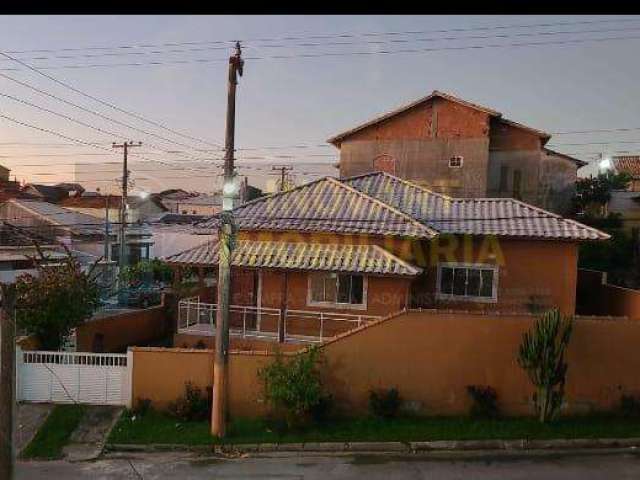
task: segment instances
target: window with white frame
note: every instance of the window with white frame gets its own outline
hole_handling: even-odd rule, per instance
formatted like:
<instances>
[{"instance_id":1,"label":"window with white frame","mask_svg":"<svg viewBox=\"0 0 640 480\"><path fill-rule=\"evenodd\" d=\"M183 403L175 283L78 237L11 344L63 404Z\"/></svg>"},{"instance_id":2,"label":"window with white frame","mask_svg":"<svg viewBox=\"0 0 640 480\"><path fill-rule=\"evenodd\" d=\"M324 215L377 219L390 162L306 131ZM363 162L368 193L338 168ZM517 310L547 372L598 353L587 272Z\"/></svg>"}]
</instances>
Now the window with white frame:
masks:
<instances>
[{"instance_id":1,"label":"window with white frame","mask_svg":"<svg viewBox=\"0 0 640 480\"><path fill-rule=\"evenodd\" d=\"M461 168L463 165L463 160L464 160L462 156L451 156L449 160L449 167L452 168Z\"/></svg>"},{"instance_id":2,"label":"window with white frame","mask_svg":"<svg viewBox=\"0 0 640 480\"><path fill-rule=\"evenodd\" d=\"M497 291L498 271L497 266L481 264L465 264L445 263L438 266L437 290L438 297L444 299L493 302L497 300Z\"/></svg>"},{"instance_id":3,"label":"window with white frame","mask_svg":"<svg viewBox=\"0 0 640 480\"><path fill-rule=\"evenodd\" d=\"M366 283L363 275L359 275L343 274L330 272L312 273L309 278L309 304L327 304L342 305L365 306Z\"/></svg>"}]
</instances>

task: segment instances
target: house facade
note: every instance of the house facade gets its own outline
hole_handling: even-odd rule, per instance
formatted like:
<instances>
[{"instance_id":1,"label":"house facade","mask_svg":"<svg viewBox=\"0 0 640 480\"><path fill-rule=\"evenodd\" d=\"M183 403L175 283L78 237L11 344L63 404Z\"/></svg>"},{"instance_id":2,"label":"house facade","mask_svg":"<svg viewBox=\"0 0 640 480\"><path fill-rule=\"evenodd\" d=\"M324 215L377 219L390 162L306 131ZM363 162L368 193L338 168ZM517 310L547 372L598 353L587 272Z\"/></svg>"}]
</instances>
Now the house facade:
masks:
<instances>
[{"instance_id":1,"label":"house facade","mask_svg":"<svg viewBox=\"0 0 640 480\"><path fill-rule=\"evenodd\" d=\"M607 206L607 211L611 213L622 215L623 227L630 232L636 231L640 231L640 156L636 155L628 155L626 156L614 156L611 160L611 168L616 173L627 173L631 178L626 190L617 190L611 192L611 198Z\"/></svg>"},{"instance_id":2,"label":"house facade","mask_svg":"<svg viewBox=\"0 0 640 480\"><path fill-rule=\"evenodd\" d=\"M340 150L339 170L341 179L381 170L411 181L437 192L462 198L485 197L515 198L558 213L568 212L579 168L586 163L546 148L551 135L504 118L501 113L435 90L434 93L333 137L327 140Z\"/></svg>"},{"instance_id":3,"label":"house facade","mask_svg":"<svg viewBox=\"0 0 640 480\"><path fill-rule=\"evenodd\" d=\"M609 236L592 228L514 199L492 198L459 199L436 193L416 184L382 172L339 180L328 177L285 192L252 201L233 210L239 230L238 243L232 258L232 302L255 329L261 322L260 312L278 310L268 320L274 322L284 312L291 317L287 328L309 328L327 316L345 321L329 326L323 336L357 323L413 308L515 313L537 312L554 306L569 314L574 314L577 276L577 249L579 242L606 240ZM217 242L209 242L168 257L167 262L200 278L215 277L218 259ZM203 289L203 299L215 304L214 289ZM216 230L218 219L214 217L199 226Z\"/></svg>"},{"instance_id":4,"label":"house facade","mask_svg":"<svg viewBox=\"0 0 640 480\"><path fill-rule=\"evenodd\" d=\"M81 195L64 199L59 204L65 208L104 220L108 211L108 217L110 222L115 223L119 222L122 203L122 197L118 195L97 195L85 196ZM144 198L134 195L128 196L128 210L127 221L133 223L139 223L147 221L150 218L166 212L167 210L156 195L150 195Z\"/></svg>"},{"instance_id":5,"label":"house facade","mask_svg":"<svg viewBox=\"0 0 640 480\"><path fill-rule=\"evenodd\" d=\"M62 243L87 261L109 255L111 261L117 261L119 253L118 225L111 225L107 226L103 220L97 217L62 207L55 204L34 200L12 199L0 204L0 215L9 224L24 229L33 234L46 239L55 243ZM133 264L141 260L150 258L153 241L151 231L143 225L128 225L126 233L127 248L129 256L129 263Z\"/></svg>"}]
</instances>

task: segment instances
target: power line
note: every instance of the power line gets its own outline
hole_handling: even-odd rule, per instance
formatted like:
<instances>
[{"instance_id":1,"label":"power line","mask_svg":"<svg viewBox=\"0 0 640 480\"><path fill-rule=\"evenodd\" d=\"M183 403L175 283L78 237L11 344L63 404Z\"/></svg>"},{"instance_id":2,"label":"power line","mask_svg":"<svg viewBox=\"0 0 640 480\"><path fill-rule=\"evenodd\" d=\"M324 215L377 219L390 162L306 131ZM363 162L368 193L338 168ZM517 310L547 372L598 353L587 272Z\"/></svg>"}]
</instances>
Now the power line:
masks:
<instances>
[{"instance_id":1,"label":"power line","mask_svg":"<svg viewBox=\"0 0 640 480\"><path fill-rule=\"evenodd\" d=\"M564 135L581 134L600 133L623 132L632 131L636 131L640 130L640 127L633 127L629 128L625 128L603 129L581 130L552 132L553 135Z\"/></svg>"},{"instance_id":2,"label":"power line","mask_svg":"<svg viewBox=\"0 0 640 480\"><path fill-rule=\"evenodd\" d=\"M68 136L55 131L25 122L3 114L0 114L0 118L4 118L4 119L19 125L34 129L46 133L57 136L64 139L95 148L106 151L111 152L111 150L105 147ZM173 164L159 160L150 159L140 155L137 157L147 161L165 165L173 166L176 164Z\"/></svg>"},{"instance_id":3,"label":"power line","mask_svg":"<svg viewBox=\"0 0 640 480\"><path fill-rule=\"evenodd\" d=\"M300 58L338 57L358 56L391 55L415 53L428 53L442 51L480 50L482 49L556 45L566 45L640 39L640 36L622 36L620 37L609 37L541 42L521 42L501 44L492 44L444 47L370 51L342 52L327 52L302 54L277 55L250 57L246 57L246 60L282 60ZM99 64L64 65L54 66L37 66L41 70L68 69L127 67L156 66L163 65L181 65L226 62L226 58L205 58L201 59L140 62ZM0 71L20 71L20 69L8 68L2 68Z\"/></svg>"},{"instance_id":4,"label":"power line","mask_svg":"<svg viewBox=\"0 0 640 480\"><path fill-rule=\"evenodd\" d=\"M499 38L530 37L562 35L596 33L634 31L639 27L621 28L616 28L581 30L572 30L545 32L526 32L491 35L483 35L417 38L408 39L374 40L326 42L283 44L260 44L259 48L306 48L359 45L375 45L416 43L467 40L479 40ZM107 52L90 54L23 57L16 58L17 60L40 61L44 60L111 57L139 55L159 55L193 53L214 50L228 49L230 47L214 47L208 46L195 48L141 51ZM629 20L636 22L640 20Z\"/></svg>"},{"instance_id":5,"label":"power line","mask_svg":"<svg viewBox=\"0 0 640 480\"><path fill-rule=\"evenodd\" d=\"M191 149L191 146L178 142L172 140L154 133L146 131L108 116L104 115L99 112L89 109L60 97L51 93L33 86L27 83L13 78L5 74L0 73L0 76L43 95L54 99L65 104L73 107L90 114L144 134L158 138L167 142L186 147ZM128 136L115 133L110 133L108 134L119 138L126 139ZM147 143L150 147L162 151L166 151L160 147ZM41 109L43 108L32 104L33 107ZM62 114L53 113L60 116Z\"/></svg>"},{"instance_id":6,"label":"power line","mask_svg":"<svg viewBox=\"0 0 640 480\"><path fill-rule=\"evenodd\" d=\"M239 40L245 43L255 42L286 41L316 39L349 38L410 35L423 34L497 30L520 28L553 27L558 26L585 25L607 23L613 23L638 22L637 18L623 18L621 19L607 19L576 21L544 22L545 23L500 25L428 30L417 30L382 32L350 32L303 35L277 37L247 38L243 39L237 38L226 40L210 40L137 44L129 44L113 46L74 47L55 49L10 50L5 53L12 54L35 53L52 53L70 51L132 49L182 46L187 45L229 44L228 49Z\"/></svg>"},{"instance_id":7,"label":"power line","mask_svg":"<svg viewBox=\"0 0 640 480\"><path fill-rule=\"evenodd\" d=\"M100 99L66 83L52 76L40 71L40 69L34 67L4 52L0 51L0 55L16 62L34 72L76 93L93 100L103 105L130 116L168 131L176 135L210 145L217 146L221 145L214 143L192 136L183 134L160 123L148 119L137 113L123 109L113 104Z\"/></svg>"}]
</instances>

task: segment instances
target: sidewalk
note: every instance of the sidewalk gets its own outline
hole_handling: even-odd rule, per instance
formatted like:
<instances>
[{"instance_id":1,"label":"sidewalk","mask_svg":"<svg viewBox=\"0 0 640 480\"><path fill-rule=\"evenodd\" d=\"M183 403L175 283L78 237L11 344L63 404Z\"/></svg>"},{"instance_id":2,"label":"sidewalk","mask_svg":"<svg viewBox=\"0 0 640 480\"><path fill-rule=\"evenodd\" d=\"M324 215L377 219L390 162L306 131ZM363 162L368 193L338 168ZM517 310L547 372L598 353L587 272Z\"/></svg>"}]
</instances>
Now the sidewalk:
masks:
<instances>
[{"instance_id":1,"label":"sidewalk","mask_svg":"<svg viewBox=\"0 0 640 480\"><path fill-rule=\"evenodd\" d=\"M81 422L71 436L69 444L63 448L64 453L67 460L71 462L94 460L98 458L102 452L108 435L123 411L123 407L105 406L87 406L86 412Z\"/></svg>"}]
</instances>

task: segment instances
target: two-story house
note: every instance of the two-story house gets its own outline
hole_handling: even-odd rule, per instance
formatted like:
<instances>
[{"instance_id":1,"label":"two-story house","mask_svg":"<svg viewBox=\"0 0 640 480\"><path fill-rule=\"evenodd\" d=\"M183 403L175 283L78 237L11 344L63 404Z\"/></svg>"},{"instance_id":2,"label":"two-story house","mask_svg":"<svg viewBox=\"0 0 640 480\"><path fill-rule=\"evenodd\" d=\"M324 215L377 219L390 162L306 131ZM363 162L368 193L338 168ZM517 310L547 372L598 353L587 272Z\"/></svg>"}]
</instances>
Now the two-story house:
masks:
<instances>
[{"instance_id":1,"label":"two-story house","mask_svg":"<svg viewBox=\"0 0 640 480\"><path fill-rule=\"evenodd\" d=\"M555 212L566 213L574 191L577 171L585 162L544 147L552 136L542 131L508 120L499 112L435 90L429 95L332 137L328 141L340 150L339 172L341 178L381 171L409 180L439 193L461 198L496 197L516 198Z\"/></svg>"}]
</instances>

